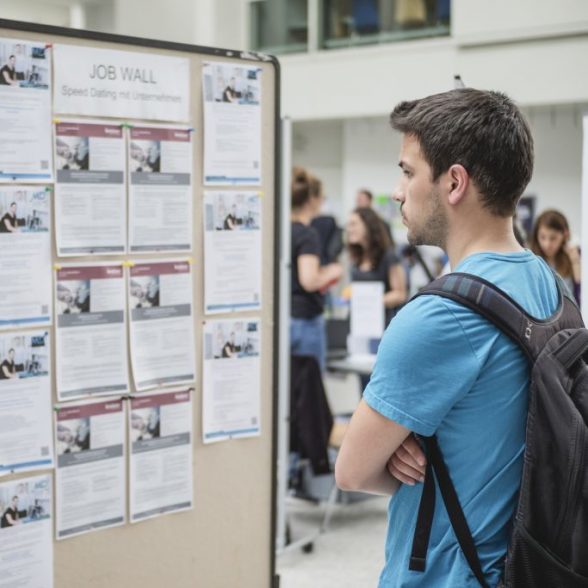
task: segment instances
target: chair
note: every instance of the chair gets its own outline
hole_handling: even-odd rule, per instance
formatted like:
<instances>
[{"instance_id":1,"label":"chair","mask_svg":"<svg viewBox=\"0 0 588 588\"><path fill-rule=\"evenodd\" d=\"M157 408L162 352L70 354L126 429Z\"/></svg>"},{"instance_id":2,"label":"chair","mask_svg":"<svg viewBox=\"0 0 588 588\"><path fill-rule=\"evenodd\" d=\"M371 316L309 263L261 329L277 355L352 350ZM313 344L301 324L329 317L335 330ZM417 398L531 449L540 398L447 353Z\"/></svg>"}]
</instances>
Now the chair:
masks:
<instances>
[{"instance_id":1,"label":"chair","mask_svg":"<svg viewBox=\"0 0 588 588\"><path fill-rule=\"evenodd\" d=\"M425 2L424 0L396 0L395 11L395 18L396 22L400 28L416 28L425 26L427 14Z\"/></svg>"},{"instance_id":2,"label":"chair","mask_svg":"<svg viewBox=\"0 0 588 588\"><path fill-rule=\"evenodd\" d=\"M331 412L318 363L314 357L306 356L291 356L290 427L290 452L299 458L291 461L290 474L291 487L296 497L324 504L324 515L318 529L310 535L291 543L291 548L300 546L307 552L312 551L314 538L327 531L337 503L353 502L366 496L355 493L343 493L337 488L334 476L334 463L347 427L347 420L334 419ZM287 522L287 537L291 539Z\"/></svg>"},{"instance_id":3,"label":"chair","mask_svg":"<svg viewBox=\"0 0 588 588\"><path fill-rule=\"evenodd\" d=\"M311 356L290 355L290 430L289 441L290 457L288 486L292 496L321 503L322 498L317 491L320 485L309 484L309 480L329 480L329 489L334 481L328 450L329 437L333 426L333 419L324 389L321 372L317 360ZM301 547L307 554L313 550L314 540L321 534L322 526L300 538L293 540L290 521L287 515L286 522L286 546L282 549L282 553Z\"/></svg>"},{"instance_id":4,"label":"chair","mask_svg":"<svg viewBox=\"0 0 588 588\"><path fill-rule=\"evenodd\" d=\"M353 0L352 5L352 16L355 33L362 35L377 33L379 30L379 15L376 0Z\"/></svg>"},{"instance_id":5,"label":"chair","mask_svg":"<svg viewBox=\"0 0 588 588\"><path fill-rule=\"evenodd\" d=\"M327 359L335 359L347 357L347 340L350 330L350 322L349 318L342 319L338 318L328 318L325 322L325 329L327 345Z\"/></svg>"}]
</instances>

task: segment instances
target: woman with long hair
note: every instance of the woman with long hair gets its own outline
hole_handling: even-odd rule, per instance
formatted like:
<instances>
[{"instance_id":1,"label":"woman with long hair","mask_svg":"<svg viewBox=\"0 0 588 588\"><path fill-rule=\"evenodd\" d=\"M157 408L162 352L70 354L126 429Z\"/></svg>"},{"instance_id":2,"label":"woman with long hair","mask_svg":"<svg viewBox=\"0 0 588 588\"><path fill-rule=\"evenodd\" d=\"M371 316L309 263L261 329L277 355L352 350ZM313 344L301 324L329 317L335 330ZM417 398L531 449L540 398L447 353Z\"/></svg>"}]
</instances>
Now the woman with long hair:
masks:
<instances>
[{"instance_id":1,"label":"woman with long hair","mask_svg":"<svg viewBox=\"0 0 588 588\"><path fill-rule=\"evenodd\" d=\"M386 322L386 327L400 307L406 302L408 294L406 272L394 250L394 245L387 233L383 221L372 208L356 208L350 215L346 226L347 242L347 247L352 265L351 276L351 281L378 281L384 284L384 302Z\"/></svg>"},{"instance_id":2,"label":"woman with long hair","mask_svg":"<svg viewBox=\"0 0 588 588\"><path fill-rule=\"evenodd\" d=\"M323 292L332 284L339 280L342 274L342 268L338 262L320 266L320 250L319 236L311 224L312 219L318 215L322 204L322 192L318 190L314 179L304 168L296 167L293 171L291 193L291 269L292 273L290 342L292 355L310 355L316 358L322 371L325 369L326 355L326 340L323 314L324 306Z\"/></svg>"},{"instance_id":3,"label":"woman with long hair","mask_svg":"<svg viewBox=\"0 0 588 588\"><path fill-rule=\"evenodd\" d=\"M563 279L575 297L579 302L579 294L581 278L581 269L580 250L569 242L570 234L568 221L562 213L556 210L550 209L545 211L536 219L530 241L531 250L537 255L543 258Z\"/></svg>"}]
</instances>

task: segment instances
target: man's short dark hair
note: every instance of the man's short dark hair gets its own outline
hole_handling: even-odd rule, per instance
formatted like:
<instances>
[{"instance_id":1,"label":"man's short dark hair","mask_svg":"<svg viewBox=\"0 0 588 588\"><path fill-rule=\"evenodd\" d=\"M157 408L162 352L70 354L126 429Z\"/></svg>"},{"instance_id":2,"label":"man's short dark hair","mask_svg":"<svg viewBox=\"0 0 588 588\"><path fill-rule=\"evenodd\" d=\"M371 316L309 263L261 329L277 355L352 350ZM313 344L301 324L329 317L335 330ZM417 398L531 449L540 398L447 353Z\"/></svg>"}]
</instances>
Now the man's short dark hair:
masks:
<instances>
[{"instance_id":1,"label":"man's short dark hair","mask_svg":"<svg viewBox=\"0 0 588 588\"><path fill-rule=\"evenodd\" d=\"M532 177L534 153L532 136L528 125L518 107L504 94L492 91L483 91L470 88L461 88L415 100L402 102L395 107L390 117L392 128L418 139L423 156L432 170L432 181L436 181L451 165L460 164L465 168L481 195L483 205L496 215L503 217L513 216L517 202Z\"/></svg>"}]
</instances>

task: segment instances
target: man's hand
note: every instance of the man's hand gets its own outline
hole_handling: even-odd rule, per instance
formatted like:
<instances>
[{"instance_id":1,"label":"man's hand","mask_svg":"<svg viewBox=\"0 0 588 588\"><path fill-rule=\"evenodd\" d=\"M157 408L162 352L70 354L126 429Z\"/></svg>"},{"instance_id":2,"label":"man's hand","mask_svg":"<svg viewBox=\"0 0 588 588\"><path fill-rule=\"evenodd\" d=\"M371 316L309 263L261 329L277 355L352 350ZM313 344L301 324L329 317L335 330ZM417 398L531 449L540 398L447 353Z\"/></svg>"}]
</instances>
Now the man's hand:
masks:
<instances>
[{"instance_id":1,"label":"man's hand","mask_svg":"<svg viewBox=\"0 0 588 588\"><path fill-rule=\"evenodd\" d=\"M410 434L388 461L387 468L390 474L402 483L413 486L417 482L423 482L426 468L426 459L421 447L414 436Z\"/></svg>"}]
</instances>

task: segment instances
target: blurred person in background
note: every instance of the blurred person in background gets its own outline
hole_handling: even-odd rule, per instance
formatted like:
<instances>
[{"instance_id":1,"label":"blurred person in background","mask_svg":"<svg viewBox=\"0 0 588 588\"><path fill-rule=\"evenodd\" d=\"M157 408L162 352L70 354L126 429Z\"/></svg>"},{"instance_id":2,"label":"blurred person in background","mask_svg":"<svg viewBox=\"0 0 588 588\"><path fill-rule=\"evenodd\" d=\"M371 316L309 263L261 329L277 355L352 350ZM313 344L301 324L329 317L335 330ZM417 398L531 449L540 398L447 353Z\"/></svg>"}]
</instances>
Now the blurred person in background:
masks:
<instances>
[{"instance_id":1,"label":"blurred person in background","mask_svg":"<svg viewBox=\"0 0 588 588\"><path fill-rule=\"evenodd\" d=\"M356 199L356 208L368 208L373 210L373 193L369 190L365 188L357 190ZM390 241L393 241L392 233L391 228L389 223L378 214L377 215L381 222Z\"/></svg>"},{"instance_id":2,"label":"blurred person in background","mask_svg":"<svg viewBox=\"0 0 588 588\"><path fill-rule=\"evenodd\" d=\"M383 227L379 216L370 208L356 208L350 215L346 226L347 247L352 265L351 270L351 281L372 281L383 282L384 288L385 326L387 326L397 311L406 301L408 296L406 274L404 269L395 251L394 243L390 240Z\"/></svg>"},{"instance_id":3,"label":"blurred person in background","mask_svg":"<svg viewBox=\"0 0 588 588\"><path fill-rule=\"evenodd\" d=\"M312 176L304 168L294 167L292 176L291 199L291 315L290 332L291 354L296 355L309 355L315 357L322 371L325 369L326 355L326 341L323 312L324 308L324 293L329 286L335 283L342 277L342 266L336 262L321 266L320 261L321 252L319 235L310 222L319 214L322 202L322 192L317 193L311 189Z\"/></svg>"},{"instance_id":4,"label":"blurred person in background","mask_svg":"<svg viewBox=\"0 0 588 588\"><path fill-rule=\"evenodd\" d=\"M562 277L569 289L579 303L580 297L581 269L580 249L569 242L570 236L569 224L565 216L557 210L550 209L545 211L536 219L530 241L530 247L533 252L545 260Z\"/></svg>"}]
</instances>

